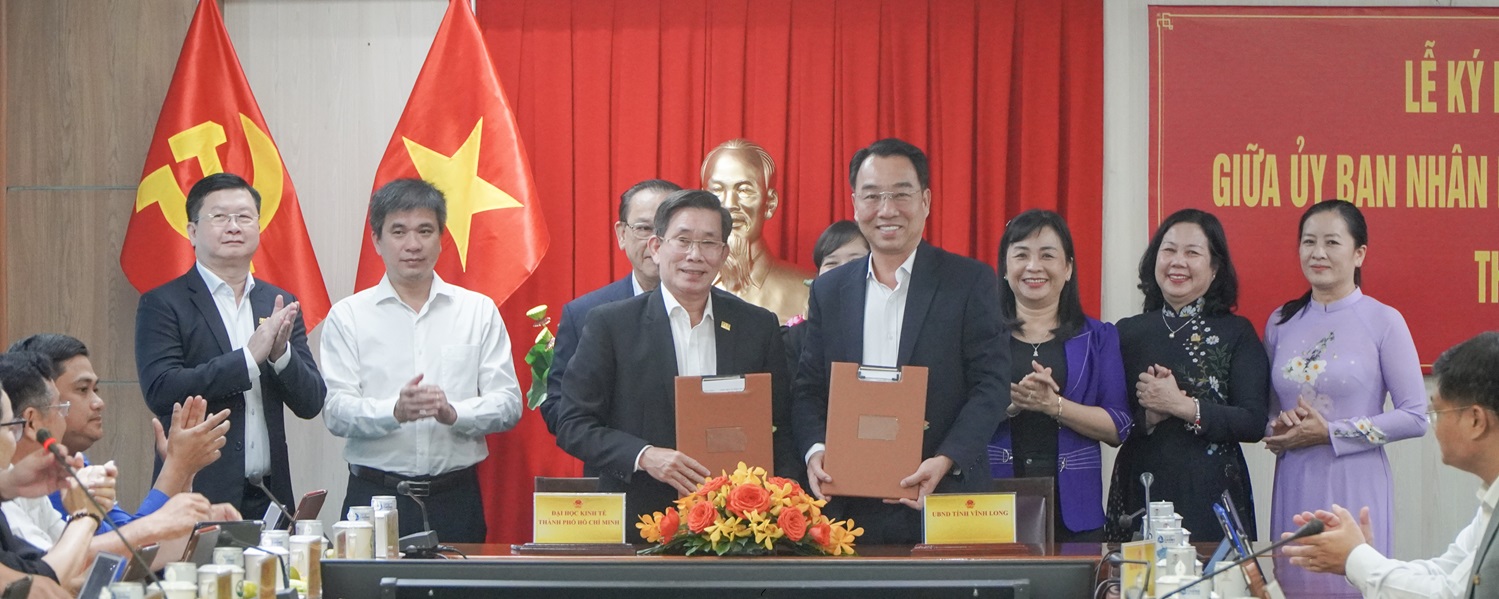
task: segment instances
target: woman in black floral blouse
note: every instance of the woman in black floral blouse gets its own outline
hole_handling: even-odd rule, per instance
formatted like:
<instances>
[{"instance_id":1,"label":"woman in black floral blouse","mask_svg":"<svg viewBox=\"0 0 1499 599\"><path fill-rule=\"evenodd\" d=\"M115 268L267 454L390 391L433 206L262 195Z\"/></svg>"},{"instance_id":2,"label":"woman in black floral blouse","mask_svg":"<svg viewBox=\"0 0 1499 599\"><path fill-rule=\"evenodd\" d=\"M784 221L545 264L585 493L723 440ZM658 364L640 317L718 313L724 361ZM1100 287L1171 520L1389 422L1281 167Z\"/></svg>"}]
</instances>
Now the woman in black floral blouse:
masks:
<instances>
[{"instance_id":1,"label":"woman in black floral blouse","mask_svg":"<svg viewBox=\"0 0 1499 599\"><path fill-rule=\"evenodd\" d=\"M1252 322L1232 313L1237 301L1237 280L1221 223L1211 214L1190 208L1170 215L1157 229L1141 261L1139 287L1145 294L1144 313L1119 321L1118 329L1135 428L1118 454L1108 502L1109 540L1127 540L1135 529L1122 527L1119 516L1134 514L1144 504L1140 473L1153 473L1152 501L1172 501L1193 541L1217 542L1224 535L1211 506L1228 490L1251 538L1257 537L1249 475L1239 443L1260 441L1268 417L1269 363Z\"/></svg>"}]
</instances>

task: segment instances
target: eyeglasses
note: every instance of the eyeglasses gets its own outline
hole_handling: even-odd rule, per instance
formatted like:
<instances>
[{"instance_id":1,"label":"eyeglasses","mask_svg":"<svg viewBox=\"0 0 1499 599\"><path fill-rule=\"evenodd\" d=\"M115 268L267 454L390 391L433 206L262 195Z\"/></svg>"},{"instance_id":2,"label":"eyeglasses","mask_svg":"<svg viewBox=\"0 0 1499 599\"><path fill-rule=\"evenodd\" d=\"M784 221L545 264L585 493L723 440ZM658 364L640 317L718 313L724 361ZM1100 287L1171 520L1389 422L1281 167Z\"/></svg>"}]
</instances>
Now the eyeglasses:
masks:
<instances>
[{"instance_id":1,"label":"eyeglasses","mask_svg":"<svg viewBox=\"0 0 1499 599\"><path fill-rule=\"evenodd\" d=\"M862 205L873 207L889 201L899 207L906 207L915 201L920 193L908 191L888 191L880 192L868 191L854 194L855 199Z\"/></svg>"},{"instance_id":2,"label":"eyeglasses","mask_svg":"<svg viewBox=\"0 0 1499 599\"><path fill-rule=\"evenodd\" d=\"M721 241L709 239L705 240L694 240L684 237L675 237L665 240L670 246L683 253L690 255L693 248L696 247L704 258L715 258L722 255L726 248L726 244Z\"/></svg>"},{"instance_id":3,"label":"eyeglasses","mask_svg":"<svg viewBox=\"0 0 1499 599\"><path fill-rule=\"evenodd\" d=\"M231 221L241 228L249 228L253 226L258 226L258 216L248 214L237 213L233 214L210 214L199 218L198 222L202 222L206 221L213 226L219 228L226 227Z\"/></svg>"},{"instance_id":4,"label":"eyeglasses","mask_svg":"<svg viewBox=\"0 0 1499 599\"><path fill-rule=\"evenodd\" d=\"M654 229L652 225L642 224L628 224L621 221L620 224L624 225L628 232L637 240L644 240L650 238L654 233Z\"/></svg>"},{"instance_id":5,"label":"eyeglasses","mask_svg":"<svg viewBox=\"0 0 1499 599\"><path fill-rule=\"evenodd\" d=\"M0 422L0 429L13 426L20 426L26 424L27 421L23 418L18 418L8 421Z\"/></svg>"},{"instance_id":6,"label":"eyeglasses","mask_svg":"<svg viewBox=\"0 0 1499 599\"><path fill-rule=\"evenodd\" d=\"M1430 423L1434 425L1438 419L1438 415L1445 412L1449 412L1465 410L1475 406L1470 405L1468 406L1462 406L1443 409L1434 409L1426 411L1426 415Z\"/></svg>"},{"instance_id":7,"label":"eyeglasses","mask_svg":"<svg viewBox=\"0 0 1499 599\"><path fill-rule=\"evenodd\" d=\"M60 416L65 417L67 416L70 410L71 402L64 402L62 403L38 407L38 410L57 409Z\"/></svg>"}]
</instances>

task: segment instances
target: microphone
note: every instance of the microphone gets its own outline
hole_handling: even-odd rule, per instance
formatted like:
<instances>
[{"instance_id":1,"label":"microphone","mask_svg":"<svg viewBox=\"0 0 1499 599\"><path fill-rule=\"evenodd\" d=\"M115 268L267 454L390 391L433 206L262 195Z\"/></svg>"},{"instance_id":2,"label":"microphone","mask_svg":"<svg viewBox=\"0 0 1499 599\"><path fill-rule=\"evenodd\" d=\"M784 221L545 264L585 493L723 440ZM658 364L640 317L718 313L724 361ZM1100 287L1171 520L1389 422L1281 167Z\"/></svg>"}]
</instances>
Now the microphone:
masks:
<instances>
[{"instance_id":1,"label":"microphone","mask_svg":"<svg viewBox=\"0 0 1499 599\"><path fill-rule=\"evenodd\" d=\"M69 473L91 505L100 516L100 526L104 526L108 511L103 508L94 494L81 479L76 470L67 462L67 457L58 446L58 440L46 429L36 429L36 439L41 445L43 450L51 454L58 463ZM141 554L138 548L131 543L115 525L108 526L131 555L133 559L145 566L146 575L150 584L155 586L164 596L166 590L161 586L161 581Z\"/></svg>"},{"instance_id":2,"label":"microphone","mask_svg":"<svg viewBox=\"0 0 1499 599\"><path fill-rule=\"evenodd\" d=\"M1142 508L1130 514L1121 514L1116 517L1116 522L1120 529L1126 531L1133 529L1135 524L1135 520L1145 513L1148 508Z\"/></svg>"},{"instance_id":3,"label":"microphone","mask_svg":"<svg viewBox=\"0 0 1499 599\"><path fill-rule=\"evenodd\" d=\"M1144 489L1144 509L1148 510L1150 506L1151 502L1150 488L1153 483L1154 477L1152 472L1144 472L1139 475L1139 480ZM1152 537L1151 523L1148 514L1142 525L1141 531L1142 539L1148 539Z\"/></svg>"},{"instance_id":4,"label":"microphone","mask_svg":"<svg viewBox=\"0 0 1499 599\"><path fill-rule=\"evenodd\" d=\"M423 558L432 558L445 547L440 544L438 536L431 526L427 508L422 498L430 495L430 483L426 481L400 481L396 487L397 493L413 500L419 507L422 513L424 526L423 531L404 536L398 539L399 550L414 557Z\"/></svg>"},{"instance_id":5,"label":"microphone","mask_svg":"<svg viewBox=\"0 0 1499 599\"><path fill-rule=\"evenodd\" d=\"M253 486L262 491L270 500L275 505L279 508L285 518L291 519L295 520L295 514L272 493L264 483L263 475L256 474L249 477L248 481ZM280 522L278 518L278 522L270 523L270 530L280 529Z\"/></svg>"},{"instance_id":6,"label":"microphone","mask_svg":"<svg viewBox=\"0 0 1499 599\"><path fill-rule=\"evenodd\" d=\"M1290 537L1285 538L1239 559L1210 573L1206 573L1187 585L1181 586L1157 599L1165 599L1178 594L1217 575L1230 570L1271 552L1285 545L1302 538L1319 534L1324 531L1324 524L1321 520L1313 519L1293 533Z\"/></svg>"}]
</instances>

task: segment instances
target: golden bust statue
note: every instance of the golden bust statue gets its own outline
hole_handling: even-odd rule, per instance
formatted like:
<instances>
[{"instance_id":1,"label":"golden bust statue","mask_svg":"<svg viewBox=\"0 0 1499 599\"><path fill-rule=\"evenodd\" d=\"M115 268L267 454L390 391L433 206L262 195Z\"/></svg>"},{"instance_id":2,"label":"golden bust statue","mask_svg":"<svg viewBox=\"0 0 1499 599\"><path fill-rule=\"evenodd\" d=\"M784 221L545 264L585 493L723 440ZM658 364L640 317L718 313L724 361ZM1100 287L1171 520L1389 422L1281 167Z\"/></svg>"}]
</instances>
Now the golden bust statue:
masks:
<instances>
[{"instance_id":1,"label":"golden bust statue","mask_svg":"<svg viewBox=\"0 0 1499 599\"><path fill-rule=\"evenodd\" d=\"M701 168L702 188L716 195L733 218L733 228L728 237L729 252L715 284L751 303L773 311L781 322L804 313L807 307L809 291L806 281L814 276L813 272L781 260L772 254L762 236L764 225L779 208L779 197L769 184L775 168L773 160L763 148L748 140L734 139L722 143L707 154Z\"/></svg>"}]
</instances>

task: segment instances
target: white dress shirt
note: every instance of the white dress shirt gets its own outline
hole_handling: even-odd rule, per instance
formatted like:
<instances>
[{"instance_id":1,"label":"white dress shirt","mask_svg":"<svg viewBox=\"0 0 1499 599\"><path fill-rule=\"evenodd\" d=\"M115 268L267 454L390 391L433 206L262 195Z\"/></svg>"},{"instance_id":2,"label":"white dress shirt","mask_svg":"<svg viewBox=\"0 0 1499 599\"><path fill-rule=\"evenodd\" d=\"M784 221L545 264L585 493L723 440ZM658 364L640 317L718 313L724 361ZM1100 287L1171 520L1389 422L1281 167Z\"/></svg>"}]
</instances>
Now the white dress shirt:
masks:
<instances>
[{"instance_id":1,"label":"white dress shirt","mask_svg":"<svg viewBox=\"0 0 1499 599\"><path fill-rule=\"evenodd\" d=\"M696 326L691 324L689 311L670 293L666 286L660 287L664 305L670 322L679 376L714 376L717 370L713 304L711 294L706 302L702 319Z\"/></svg>"},{"instance_id":2,"label":"white dress shirt","mask_svg":"<svg viewBox=\"0 0 1499 599\"><path fill-rule=\"evenodd\" d=\"M243 354L251 387L243 394L245 403L245 478L268 475L270 468L270 438L266 422L260 368L245 346L259 324L256 320L248 297L255 284L253 276L247 275L243 291L237 301L233 288L199 261L196 266L213 298L229 338L231 348ZM271 364L278 375L290 362L292 353L288 344L280 358Z\"/></svg>"},{"instance_id":3,"label":"white dress shirt","mask_svg":"<svg viewBox=\"0 0 1499 599\"><path fill-rule=\"evenodd\" d=\"M408 476L437 475L472 466L489 455L484 435L511 429L521 417L522 404L506 329L494 302L487 296L446 283L435 275L428 298L419 312L403 303L386 277L375 286L338 301L324 322L321 340L322 372L329 389L323 419L331 433L348 439L344 452L346 462ZM419 384L440 386L458 416L452 427L429 418L399 423L393 413L401 389L419 373L425 376Z\"/></svg>"},{"instance_id":4,"label":"white dress shirt","mask_svg":"<svg viewBox=\"0 0 1499 599\"><path fill-rule=\"evenodd\" d=\"M62 534L67 525L66 521L53 505L47 496L36 498L27 498L23 497L7 500L0 506L13 534L45 552L51 549Z\"/></svg>"},{"instance_id":5,"label":"white dress shirt","mask_svg":"<svg viewBox=\"0 0 1499 599\"><path fill-rule=\"evenodd\" d=\"M869 259L866 277L866 300L864 308L863 333L863 354L861 360L862 365L893 367L897 366L901 335L907 298L909 294L909 285L917 248L900 264L895 273L896 285L893 289L880 282L875 275L873 255ZM804 462L817 453L825 450L825 443L815 443L804 456Z\"/></svg>"},{"instance_id":6,"label":"white dress shirt","mask_svg":"<svg viewBox=\"0 0 1499 599\"><path fill-rule=\"evenodd\" d=\"M713 376L717 373L715 323L711 291L706 303L701 321L695 326L691 325L689 313L664 285L659 286L671 328L676 360L678 376ZM635 462L635 471L642 470L641 459L646 451L654 446L646 445L637 455Z\"/></svg>"},{"instance_id":7,"label":"white dress shirt","mask_svg":"<svg viewBox=\"0 0 1499 599\"><path fill-rule=\"evenodd\" d=\"M1368 544L1359 545L1350 554L1345 563L1345 576L1366 598L1377 599L1433 598L1438 599L1462 597L1473 571L1475 552L1486 531L1499 498L1499 485L1492 484L1476 492L1481 503L1473 521L1461 531L1443 554L1433 559L1404 561L1387 558Z\"/></svg>"},{"instance_id":8,"label":"white dress shirt","mask_svg":"<svg viewBox=\"0 0 1499 599\"><path fill-rule=\"evenodd\" d=\"M632 297L640 295L648 290L643 288L637 276L632 272L630 279L632 290Z\"/></svg>"},{"instance_id":9,"label":"white dress shirt","mask_svg":"<svg viewBox=\"0 0 1499 599\"><path fill-rule=\"evenodd\" d=\"M909 283L917 249L912 251L895 272L896 285L893 289L878 281L874 271L874 259L870 259L866 279L866 297L863 330L863 365L893 367L898 366L897 362L906 302L909 292Z\"/></svg>"}]
</instances>

